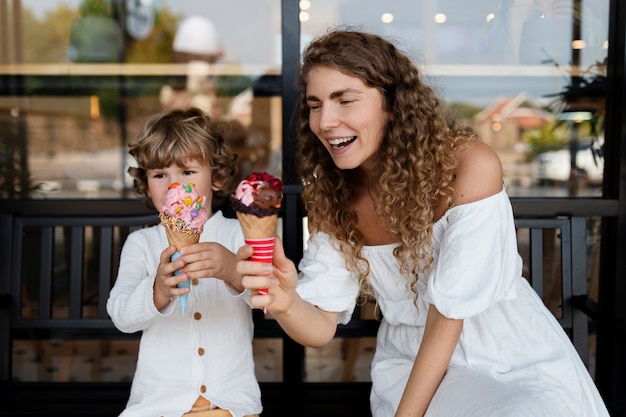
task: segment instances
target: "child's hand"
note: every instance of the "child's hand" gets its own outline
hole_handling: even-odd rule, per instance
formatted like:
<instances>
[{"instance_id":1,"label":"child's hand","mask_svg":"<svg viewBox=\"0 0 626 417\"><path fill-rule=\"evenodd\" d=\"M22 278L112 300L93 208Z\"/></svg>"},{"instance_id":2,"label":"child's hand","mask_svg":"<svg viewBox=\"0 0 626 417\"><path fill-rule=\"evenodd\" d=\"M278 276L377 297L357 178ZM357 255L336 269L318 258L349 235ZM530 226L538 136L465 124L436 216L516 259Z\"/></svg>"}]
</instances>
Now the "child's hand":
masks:
<instances>
[{"instance_id":1,"label":"child's hand","mask_svg":"<svg viewBox=\"0 0 626 417\"><path fill-rule=\"evenodd\" d=\"M185 265L180 272L184 272L189 279L195 279L211 277L220 279L230 284L239 291L245 290L241 284L241 275L237 273L236 268L237 259L234 253L227 249L219 243L211 242L201 242L184 248L180 251L182 255L181 258Z\"/></svg>"},{"instance_id":2,"label":"child's hand","mask_svg":"<svg viewBox=\"0 0 626 417\"><path fill-rule=\"evenodd\" d=\"M242 276L241 282L244 287L254 291L255 295L251 296L251 303L254 307L263 308L273 312L286 312L296 295L295 290L297 282L297 271L294 263L285 256L282 243L277 236L274 242L273 264L268 264L246 260L252 256L253 250L251 246L243 246L238 252L237 270ZM255 293L260 289L269 289L268 293L264 295Z\"/></svg>"},{"instance_id":3,"label":"child's hand","mask_svg":"<svg viewBox=\"0 0 626 417\"><path fill-rule=\"evenodd\" d=\"M185 264L180 258L172 262L171 257L176 251L175 246L168 246L161 254L160 259L160 263L158 267L154 284L153 299L155 306L159 310L163 308L170 302L172 298L189 292L189 288L177 288L176 284L186 281L188 277L181 269ZM173 275L176 270L181 271L180 275Z\"/></svg>"}]
</instances>

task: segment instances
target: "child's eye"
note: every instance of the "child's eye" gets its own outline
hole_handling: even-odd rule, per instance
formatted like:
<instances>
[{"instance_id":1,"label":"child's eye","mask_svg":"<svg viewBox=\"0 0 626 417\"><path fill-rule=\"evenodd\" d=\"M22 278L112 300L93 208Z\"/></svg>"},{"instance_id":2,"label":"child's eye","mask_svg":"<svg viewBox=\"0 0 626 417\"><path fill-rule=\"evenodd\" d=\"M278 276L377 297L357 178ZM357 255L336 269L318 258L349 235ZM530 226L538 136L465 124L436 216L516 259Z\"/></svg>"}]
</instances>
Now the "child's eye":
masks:
<instances>
[{"instance_id":1,"label":"child's eye","mask_svg":"<svg viewBox=\"0 0 626 417\"><path fill-rule=\"evenodd\" d=\"M157 178L155 179L163 178L164 176L164 174L162 173L154 173L152 176L152 178Z\"/></svg>"},{"instance_id":2,"label":"child's eye","mask_svg":"<svg viewBox=\"0 0 626 417\"><path fill-rule=\"evenodd\" d=\"M186 170L182 173L185 175L192 175L196 172L191 170L190 170Z\"/></svg>"}]
</instances>

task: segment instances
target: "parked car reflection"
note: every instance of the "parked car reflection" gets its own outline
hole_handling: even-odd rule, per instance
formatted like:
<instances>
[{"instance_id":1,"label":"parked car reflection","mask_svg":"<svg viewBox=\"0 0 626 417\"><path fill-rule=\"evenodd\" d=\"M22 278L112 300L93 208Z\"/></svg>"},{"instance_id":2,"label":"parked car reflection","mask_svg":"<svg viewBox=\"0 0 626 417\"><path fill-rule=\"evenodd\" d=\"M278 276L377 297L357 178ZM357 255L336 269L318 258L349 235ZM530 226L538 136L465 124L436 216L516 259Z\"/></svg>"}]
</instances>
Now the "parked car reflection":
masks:
<instances>
[{"instance_id":1,"label":"parked car reflection","mask_svg":"<svg viewBox=\"0 0 626 417\"><path fill-rule=\"evenodd\" d=\"M558 150L545 152L537 155L530 165L531 172L531 176L541 184L546 183L566 183L570 180L571 155L569 147ZM577 179L580 185L598 185L602 183L604 169L603 146L603 141L591 138L587 138L579 142L576 154Z\"/></svg>"}]
</instances>

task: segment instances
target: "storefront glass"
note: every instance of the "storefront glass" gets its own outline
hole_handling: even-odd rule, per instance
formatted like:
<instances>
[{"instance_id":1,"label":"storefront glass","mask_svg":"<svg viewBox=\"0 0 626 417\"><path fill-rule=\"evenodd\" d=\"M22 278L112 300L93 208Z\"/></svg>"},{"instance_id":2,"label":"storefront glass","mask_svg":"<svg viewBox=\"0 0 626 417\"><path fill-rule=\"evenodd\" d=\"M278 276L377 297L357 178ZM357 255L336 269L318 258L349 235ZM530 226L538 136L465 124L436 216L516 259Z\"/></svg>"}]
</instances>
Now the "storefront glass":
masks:
<instances>
[{"instance_id":1,"label":"storefront glass","mask_svg":"<svg viewBox=\"0 0 626 417\"><path fill-rule=\"evenodd\" d=\"M135 197L126 170L133 162L126 151L146 117L163 109L196 105L231 124L228 140L241 156L241 175L263 168L280 177L283 140L281 30L281 0L0 0L0 199L122 199ZM603 173L603 125L609 0L394 0L300 0L301 47L330 27L348 25L385 35L422 66L424 75L463 123L473 126L501 156L509 194L513 197L599 196ZM14 373L17 380L105 380L130 378L134 365L136 340L110 346L129 367L114 367L124 374L100 374L100 369L113 368L101 352L77 342L75 360L94 363L92 375L86 367L58 365L70 344L53 341L42 362L31 345L15 345ZM337 339L323 349L307 349L306 381L368 380L373 339ZM259 380L274 381L282 375L282 353L276 340L254 340ZM93 361L90 355L105 358L104 363Z\"/></svg>"},{"instance_id":2,"label":"storefront glass","mask_svg":"<svg viewBox=\"0 0 626 417\"><path fill-rule=\"evenodd\" d=\"M0 58L0 139L0 198L16 199L33 198L133 198L132 183L125 169L134 162L127 154L127 144L132 142L144 118L163 109L196 106L229 123L228 142L239 152L241 174L261 168L280 175L281 121L280 77L281 73L281 13L279 0L232 1L154 0L63 0L42 2L37 0L2 0L0 10L1 43Z\"/></svg>"},{"instance_id":3,"label":"storefront glass","mask_svg":"<svg viewBox=\"0 0 626 417\"><path fill-rule=\"evenodd\" d=\"M126 169L131 162L125 151L145 117L164 108L199 105L217 117L233 121L229 140L241 156L241 173L263 168L280 176L282 126L280 81L281 71L281 8L280 0L238 1L148 0L62 0L41 2L34 0L3 0L0 12L3 40L0 52L0 125L5 133L0 140L3 165L0 175L0 195L4 198L133 198ZM424 68L424 73L458 115L500 153L511 196L599 196L603 173L603 125L607 43L608 0L489 0L468 3L462 0L430 1L399 0L392 3L373 0L301 0L300 5L301 45L305 45L312 37L335 25L349 25L387 35ZM187 18L185 29L176 40L177 32Z\"/></svg>"},{"instance_id":4,"label":"storefront glass","mask_svg":"<svg viewBox=\"0 0 626 417\"><path fill-rule=\"evenodd\" d=\"M603 174L603 126L609 0L482 0L474 3L461 0L400 0L392 2L369 0L300 0L302 33L305 42L333 25L347 25L378 33L391 39L418 64L423 65L423 73L462 120L477 129L483 139L497 150L502 160L510 196L582 196L599 195ZM576 175L570 176L573 154L576 160Z\"/></svg>"}]
</instances>

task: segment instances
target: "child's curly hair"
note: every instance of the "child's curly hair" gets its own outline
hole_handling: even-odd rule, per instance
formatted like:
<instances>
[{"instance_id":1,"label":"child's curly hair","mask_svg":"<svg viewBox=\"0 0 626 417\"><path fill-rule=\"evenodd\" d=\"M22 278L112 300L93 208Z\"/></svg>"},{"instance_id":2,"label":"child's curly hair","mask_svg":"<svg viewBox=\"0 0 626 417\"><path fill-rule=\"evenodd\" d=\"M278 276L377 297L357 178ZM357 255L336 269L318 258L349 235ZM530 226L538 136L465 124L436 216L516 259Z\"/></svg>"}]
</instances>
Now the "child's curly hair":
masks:
<instances>
[{"instance_id":1,"label":"child's curly hair","mask_svg":"<svg viewBox=\"0 0 626 417\"><path fill-rule=\"evenodd\" d=\"M134 188L138 195L142 197L149 207L154 208L152 201L147 194L147 170L165 168L173 164L184 166L185 162L191 159L195 159L210 166L212 170L213 182L223 182L221 189L215 192L213 203L229 194L231 184L237 172L237 155L224 143L224 124L212 119L199 109L195 108L185 110L173 110L152 116L146 121L138 135L135 143L129 145L129 152L135 159L138 167L129 167L128 172L134 179Z\"/></svg>"}]
</instances>

